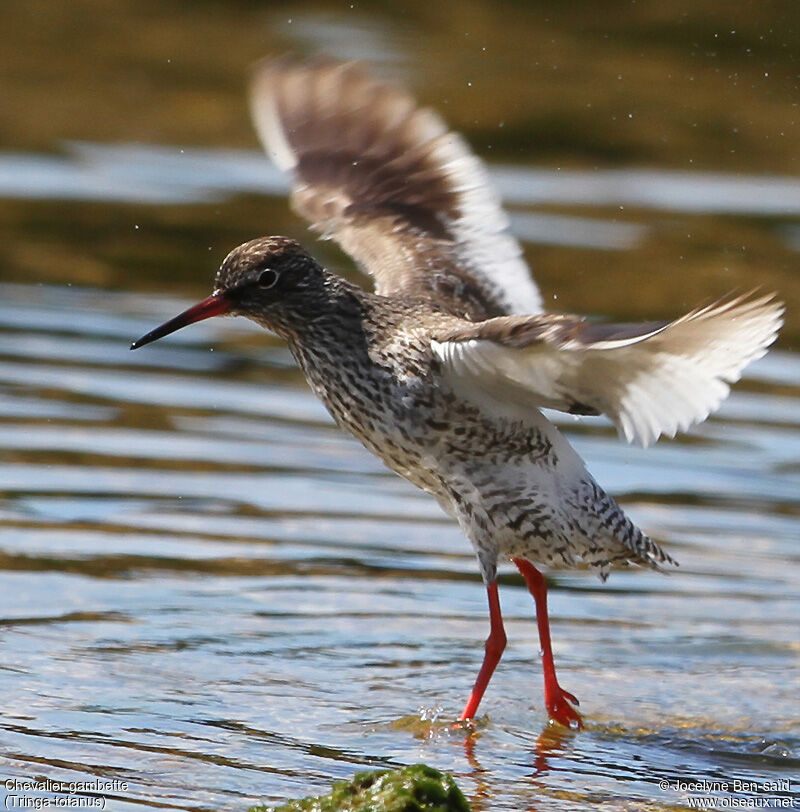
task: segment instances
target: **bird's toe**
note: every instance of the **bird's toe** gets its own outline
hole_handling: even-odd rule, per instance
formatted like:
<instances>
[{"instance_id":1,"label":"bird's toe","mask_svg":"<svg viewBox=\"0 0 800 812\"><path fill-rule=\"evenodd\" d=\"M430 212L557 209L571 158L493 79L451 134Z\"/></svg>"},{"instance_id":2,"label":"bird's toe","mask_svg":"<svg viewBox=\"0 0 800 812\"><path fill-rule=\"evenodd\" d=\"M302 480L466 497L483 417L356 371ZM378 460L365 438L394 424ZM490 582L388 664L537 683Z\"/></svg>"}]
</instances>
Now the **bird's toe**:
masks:
<instances>
[{"instance_id":1,"label":"bird's toe","mask_svg":"<svg viewBox=\"0 0 800 812\"><path fill-rule=\"evenodd\" d=\"M559 688L553 695L547 697L546 701L548 712L550 719L570 729L583 729L583 721L580 714L572 705L579 705L579 702L575 696L570 693Z\"/></svg>"}]
</instances>

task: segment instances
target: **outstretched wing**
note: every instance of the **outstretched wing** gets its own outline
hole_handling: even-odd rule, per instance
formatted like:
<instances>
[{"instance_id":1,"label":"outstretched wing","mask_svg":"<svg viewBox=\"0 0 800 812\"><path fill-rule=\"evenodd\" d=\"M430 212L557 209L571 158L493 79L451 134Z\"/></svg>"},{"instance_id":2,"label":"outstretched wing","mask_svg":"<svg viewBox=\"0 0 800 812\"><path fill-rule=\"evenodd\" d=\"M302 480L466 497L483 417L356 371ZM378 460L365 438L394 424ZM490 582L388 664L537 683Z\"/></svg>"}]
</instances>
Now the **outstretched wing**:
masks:
<instances>
[{"instance_id":1,"label":"outstretched wing","mask_svg":"<svg viewBox=\"0 0 800 812\"><path fill-rule=\"evenodd\" d=\"M335 239L375 281L377 293L425 296L455 314L473 321L511 313L536 313L542 310L541 299L516 242L507 232L507 220L482 164L459 135L449 131L436 112L418 108L411 97L395 86L374 80L357 64L326 61L304 62L287 57L258 64L251 85L251 105L255 124L266 151L279 167L293 173L292 206L325 237Z\"/></svg>"},{"instance_id":2,"label":"outstretched wing","mask_svg":"<svg viewBox=\"0 0 800 812\"><path fill-rule=\"evenodd\" d=\"M608 415L624 438L647 446L661 435L671 436L704 419L719 406L747 364L765 354L781 326L784 306L770 296L753 297L749 295L720 301L687 314L673 322L626 325L595 325L575 316L544 315L528 317L501 317L474 325L465 324L440 335L432 346L452 384L538 407L548 407L572 413Z\"/></svg>"}]
</instances>

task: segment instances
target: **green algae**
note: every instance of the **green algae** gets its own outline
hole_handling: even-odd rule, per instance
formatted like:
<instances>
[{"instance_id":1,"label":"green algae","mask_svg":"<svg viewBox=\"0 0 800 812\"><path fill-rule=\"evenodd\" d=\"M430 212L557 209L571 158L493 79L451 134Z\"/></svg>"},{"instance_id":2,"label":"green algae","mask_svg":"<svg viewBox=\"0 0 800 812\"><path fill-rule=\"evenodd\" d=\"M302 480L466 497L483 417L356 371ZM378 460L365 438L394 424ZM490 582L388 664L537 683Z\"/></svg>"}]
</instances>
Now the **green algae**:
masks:
<instances>
[{"instance_id":1,"label":"green algae","mask_svg":"<svg viewBox=\"0 0 800 812\"><path fill-rule=\"evenodd\" d=\"M470 812L470 808L461 792L451 777L423 764L418 764L395 770L365 772L357 773L351 781L336 782L328 795L292 801L280 806L254 806L249 812Z\"/></svg>"}]
</instances>

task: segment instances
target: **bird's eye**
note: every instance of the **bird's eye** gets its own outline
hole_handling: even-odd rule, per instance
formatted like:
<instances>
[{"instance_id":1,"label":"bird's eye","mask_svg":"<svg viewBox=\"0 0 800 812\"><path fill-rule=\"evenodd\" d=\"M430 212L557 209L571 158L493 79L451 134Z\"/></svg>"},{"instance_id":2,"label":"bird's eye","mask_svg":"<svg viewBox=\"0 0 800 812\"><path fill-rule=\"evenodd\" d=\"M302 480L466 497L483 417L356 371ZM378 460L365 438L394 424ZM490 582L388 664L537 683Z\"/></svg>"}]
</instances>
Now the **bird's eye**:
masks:
<instances>
[{"instance_id":1,"label":"bird's eye","mask_svg":"<svg viewBox=\"0 0 800 812\"><path fill-rule=\"evenodd\" d=\"M278 273L272 269L269 268L262 271L258 277L257 284L258 282L259 287L266 289L271 288L277 283L278 277Z\"/></svg>"}]
</instances>

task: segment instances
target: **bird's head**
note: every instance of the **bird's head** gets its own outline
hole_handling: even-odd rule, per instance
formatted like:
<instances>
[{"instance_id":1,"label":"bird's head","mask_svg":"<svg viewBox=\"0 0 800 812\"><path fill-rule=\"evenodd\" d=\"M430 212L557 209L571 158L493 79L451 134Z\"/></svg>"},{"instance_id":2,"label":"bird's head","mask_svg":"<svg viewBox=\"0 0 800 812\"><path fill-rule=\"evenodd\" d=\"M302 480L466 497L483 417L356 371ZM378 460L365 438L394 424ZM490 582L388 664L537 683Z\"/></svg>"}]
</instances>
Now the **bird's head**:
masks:
<instances>
[{"instance_id":1,"label":"bird's head","mask_svg":"<svg viewBox=\"0 0 800 812\"><path fill-rule=\"evenodd\" d=\"M293 333L297 325L313 317L326 298L326 282L329 277L312 257L295 241L285 237L274 236L261 238L242 244L228 254L217 273L214 292L207 298L151 331L133 343L130 349L136 349L193 323L218 315L243 315L286 337Z\"/></svg>"}]
</instances>

